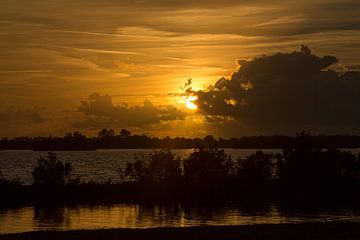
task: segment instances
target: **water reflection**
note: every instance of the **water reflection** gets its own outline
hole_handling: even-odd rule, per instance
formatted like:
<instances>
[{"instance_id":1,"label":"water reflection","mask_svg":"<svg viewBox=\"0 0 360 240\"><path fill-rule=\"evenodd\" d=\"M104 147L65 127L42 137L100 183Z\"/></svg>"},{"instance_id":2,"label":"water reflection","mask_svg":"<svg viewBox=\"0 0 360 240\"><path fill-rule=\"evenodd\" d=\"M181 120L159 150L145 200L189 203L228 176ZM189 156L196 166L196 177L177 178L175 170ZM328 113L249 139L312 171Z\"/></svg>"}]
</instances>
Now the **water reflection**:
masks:
<instances>
[{"instance_id":1,"label":"water reflection","mask_svg":"<svg viewBox=\"0 0 360 240\"><path fill-rule=\"evenodd\" d=\"M41 229L56 230L60 228L64 228L66 229L70 227L71 225L71 212L69 208L60 207L54 208L48 207L44 208L40 208L36 207L33 210L33 216L34 222L36 229Z\"/></svg>"},{"instance_id":2,"label":"water reflection","mask_svg":"<svg viewBox=\"0 0 360 240\"><path fill-rule=\"evenodd\" d=\"M204 225L238 225L271 223L271 224L300 222L309 221L330 221L337 220L360 221L360 211L342 209L312 213L279 211L278 206L274 205L261 208L233 207L219 207L203 206L191 207L178 204L165 206L159 205L117 204L118 205L96 206L87 206L48 208L28 207L16 209L12 209L0 210L0 233L22 232L40 230L60 230L83 229L114 228L139 228L162 227L180 227Z\"/></svg>"}]
</instances>

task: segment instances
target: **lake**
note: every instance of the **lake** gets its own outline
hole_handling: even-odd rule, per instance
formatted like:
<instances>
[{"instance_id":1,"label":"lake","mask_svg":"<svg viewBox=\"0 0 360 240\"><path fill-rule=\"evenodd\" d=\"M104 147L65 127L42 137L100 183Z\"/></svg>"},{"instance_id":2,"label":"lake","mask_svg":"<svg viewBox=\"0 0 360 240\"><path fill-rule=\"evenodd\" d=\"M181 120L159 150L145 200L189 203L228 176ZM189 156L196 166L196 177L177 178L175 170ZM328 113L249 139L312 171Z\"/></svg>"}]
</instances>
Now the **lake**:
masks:
<instances>
[{"instance_id":1,"label":"lake","mask_svg":"<svg viewBox=\"0 0 360 240\"><path fill-rule=\"evenodd\" d=\"M306 222L351 221L360 222L360 209L347 208L327 209L319 209L315 211L295 210L288 210L276 205L258 207L230 206L185 206L180 204L170 205L160 205L126 204L119 204L94 206L86 205L69 206L46 208L40 207L0 208L0 233L10 233L43 230L64 230L87 229L116 228L141 228L164 227L183 227L207 225L233 225L295 223ZM92 180L99 182L106 181L109 177L115 182L121 181L118 172L118 168L125 166L127 161L133 161L134 154L143 154L153 152L149 149L118 149L114 150L80 151L60 151L56 152L59 158L64 161L70 161L74 167L73 176L78 177L85 181ZM32 183L31 171L37 163L36 158L47 156L47 152L24 151L0 151L0 161L3 177L10 179L14 177L20 177L26 185ZM245 157L257 151L256 149L225 149L226 153L234 157ZM175 149L174 153L181 157L187 157L193 149ZM280 149L267 149L263 152L281 153ZM353 153L358 154L360 149L350 149Z\"/></svg>"},{"instance_id":2,"label":"lake","mask_svg":"<svg viewBox=\"0 0 360 240\"><path fill-rule=\"evenodd\" d=\"M64 161L68 161L72 163L73 169L72 176L81 178L84 181L93 180L97 182L106 182L109 178L114 182L120 181L118 170L120 167L124 167L127 161L132 161L135 154L141 154L150 153L154 150L148 149L112 149L110 150L84 151L55 151L60 160ZM4 178L9 179L16 177L18 177L27 185L32 184L33 182L31 171L37 164L37 158L47 156L47 152L26 150L13 150L9 151L0 151L0 167ZM234 157L245 157L257 151L256 149L225 149L226 153ZM194 150L190 149L175 149L171 151L180 157L186 157ZM278 149L266 149L264 152L280 153L282 151Z\"/></svg>"}]
</instances>

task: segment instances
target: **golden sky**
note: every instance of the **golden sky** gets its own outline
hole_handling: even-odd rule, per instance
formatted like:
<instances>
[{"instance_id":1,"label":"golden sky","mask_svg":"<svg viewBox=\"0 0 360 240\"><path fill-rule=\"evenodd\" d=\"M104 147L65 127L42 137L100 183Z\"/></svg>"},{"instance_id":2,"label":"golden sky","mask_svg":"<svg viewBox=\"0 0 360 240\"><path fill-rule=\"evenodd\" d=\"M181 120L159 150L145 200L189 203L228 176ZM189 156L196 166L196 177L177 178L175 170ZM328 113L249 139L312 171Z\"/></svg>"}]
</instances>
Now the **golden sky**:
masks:
<instances>
[{"instance_id":1,"label":"golden sky","mask_svg":"<svg viewBox=\"0 0 360 240\"><path fill-rule=\"evenodd\" d=\"M256 0L251 1L215 0L174 1L170 0L131 0L127 1L109 0L0 0L0 136L41 135L63 135L67 132L78 131L88 134L94 134L101 128L128 128L137 133L144 133L154 136L202 136L209 134L225 137L266 133L282 133L274 128L263 131L263 126L251 125L238 120L238 131L229 123L229 128L210 125L201 109L188 109L185 104L186 98L181 95L181 88L191 77L193 90L200 90L212 85L223 76L228 78L237 68L236 59L248 59L265 54L297 51L302 43L306 45L318 56L331 55L336 56L341 64L336 67L348 70L360 70L360 2L356 0L274 1Z\"/></svg>"}]
</instances>

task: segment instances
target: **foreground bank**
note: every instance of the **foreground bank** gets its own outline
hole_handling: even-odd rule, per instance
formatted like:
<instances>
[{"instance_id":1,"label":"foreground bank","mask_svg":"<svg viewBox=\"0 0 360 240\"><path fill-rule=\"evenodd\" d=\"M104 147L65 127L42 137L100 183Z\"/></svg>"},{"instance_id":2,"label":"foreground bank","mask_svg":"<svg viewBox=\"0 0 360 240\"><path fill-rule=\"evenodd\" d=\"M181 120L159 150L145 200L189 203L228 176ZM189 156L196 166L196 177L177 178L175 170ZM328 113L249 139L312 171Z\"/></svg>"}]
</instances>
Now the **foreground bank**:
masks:
<instances>
[{"instance_id":1,"label":"foreground bank","mask_svg":"<svg viewBox=\"0 0 360 240\"><path fill-rule=\"evenodd\" d=\"M257 225L235 226L205 226L182 228L161 228L139 229L114 229L92 230L60 231L45 231L31 232L16 234L5 234L1 235L1 240L35 240L50 239L54 240L71 239L81 240L103 239L111 240L120 239L130 239L134 240L139 239L156 239L181 240L185 239L189 240L194 239L219 239L223 240L230 239L317 239L334 239L332 240L343 239L354 240L360 238L360 222L332 222L330 223L312 223L290 224L275 224Z\"/></svg>"}]
</instances>

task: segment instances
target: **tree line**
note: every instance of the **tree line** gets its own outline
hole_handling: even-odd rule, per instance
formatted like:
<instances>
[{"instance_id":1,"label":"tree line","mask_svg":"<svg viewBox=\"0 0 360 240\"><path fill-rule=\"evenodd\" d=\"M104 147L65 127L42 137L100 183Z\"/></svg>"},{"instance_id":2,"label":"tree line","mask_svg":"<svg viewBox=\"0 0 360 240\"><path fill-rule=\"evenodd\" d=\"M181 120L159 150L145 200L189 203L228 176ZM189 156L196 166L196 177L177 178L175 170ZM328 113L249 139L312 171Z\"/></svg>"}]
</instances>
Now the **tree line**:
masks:
<instances>
[{"instance_id":1,"label":"tree line","mask_svg":"<svg viewBox=\"0 0 360 240\"><path fill-rule=\"evenodd\" d=\"M68 133L62 137L49 136L47 137L23 137L7 138L3 137L0 141L0 150L10 150L23 149L48 151L65 150L85 150L108 149L122 149L145 148L165 148L180 149L195 148L200 146L209 147L217 146L219 148L257 149L283 149L293 144L296 138L283 135L261 136L245 136L237 138L231 138L227 139L221 138L216 138L211 135L208 135L202 138L167 137L161 138L155 137L151 137L144 135L133 135L128 129L121 129L118 133L113 129L101 129L96 137L89 137L79 132ZM360 148L360 136L344 135L336 135L330 136L320 135L318 136L311 136L313 142L320 147L325 148Z\"/></svg>"}]
</instances>

